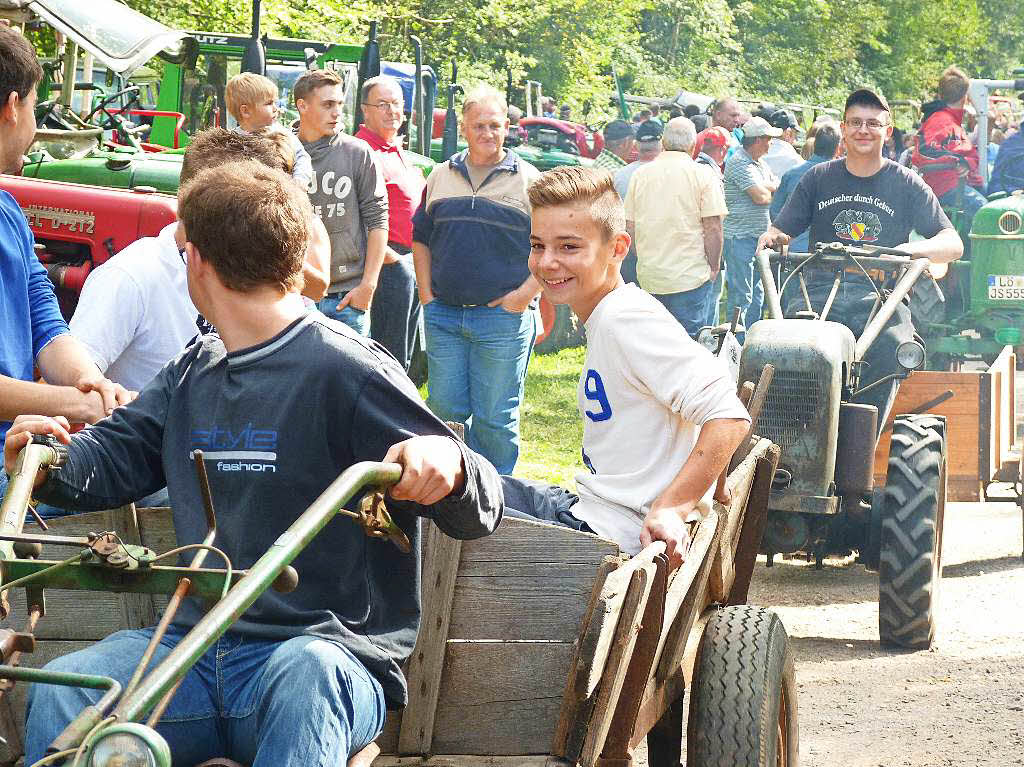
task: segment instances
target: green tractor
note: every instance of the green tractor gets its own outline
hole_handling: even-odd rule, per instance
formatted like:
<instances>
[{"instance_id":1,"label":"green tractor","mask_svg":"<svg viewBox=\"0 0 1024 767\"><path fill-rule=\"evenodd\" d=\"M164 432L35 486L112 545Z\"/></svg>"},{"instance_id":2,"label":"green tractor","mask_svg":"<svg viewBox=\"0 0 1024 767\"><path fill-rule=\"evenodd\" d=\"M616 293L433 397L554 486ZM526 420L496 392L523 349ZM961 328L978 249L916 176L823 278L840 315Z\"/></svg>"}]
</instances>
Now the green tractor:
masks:
<instances>
[{"instance_id":1,"label":"green tractor","mask_svg":"<svg viewBox=\"0 0 1024 767\"><path fill-rule=\"evenodd\" d=\"M224 102L224 87L230 77L248 68L259 68L277 83L286 118L291 91L297 78L311 66L333 69L341 74L345 85L345 121L354 131L358 124L358 92L361 81L382 71L396 76L413 97L406 100L432 111L433 73L418 60L415 67L380 63L374 32L365 46L304 40L260 38L255 22L252 37L214 33L175 32L113 0L84 4L66 0L11 0L19 5L15 14L0 12L15 21L52 26L69 40L56 62L49 66L41 88L38 137L24 169L24 176L127 189L144 187L172 194L177 191L183 148L194 131L213 126L233 127ZM134 73L158 51L161 55L159 88L152 88L152 70L145 70L144 79L134 83ZM114 36L124 50L142 51L124 62L104 46ZM410 151L410 159L426 176L435 163L427 157ZM107 73L108 88L94 83L94 59ZM85 119L75 113L72 104L87 105ZM143 100L146 91L158 91L155 104ZM251 60L254 43L261 49L258 61ZM58 99L45 99L52 90L61 92ZM101 20L118 19L116 30Z\"/></svg>"},{"instance_id":2,"label":"green tractor","mask_svg":"<svg viewBox=\"0 0 1024 767\"><path fill-rule=\"evenodd\" d=\"M945 296L935 292L921 300L919 293L911 303L918 331L924 337L931 369L946 369L962 361L979 358L990 364L1007 344L1016 348L1019 360L1024 348L1024 199L1020 191L1010 195L991 200L976 213L969 235L971 244L970 258L952 263L950 273L941 280Z\"/></svg>"},{"instance_id":3,"label":"green tractor","mask_svg":"<svg viewBox=\"0 0 1024 767\"><path fill-rule=\"evenodd\" d=\"M910 302L916 328L926 341L929 369L950 369L965 361L980 359L990 364L1007 344L1016 348L1018 364L1024 361L1024 204L1024 192L1018 190L1008 195L993 195L969 224L958 206L946 210L953 223L970 244L969 257L953 262L947 275L939 280L940 292L925 284L922 290L915 290ZM1010 80L971 80L969 96L978 113L980 171L984 179L988 181L987 121L992 91L1000 90L1024 90L1024 79ZM955 166L939 163L927 167L933 169L947 169Z\"/></svg>"}]
</instances>

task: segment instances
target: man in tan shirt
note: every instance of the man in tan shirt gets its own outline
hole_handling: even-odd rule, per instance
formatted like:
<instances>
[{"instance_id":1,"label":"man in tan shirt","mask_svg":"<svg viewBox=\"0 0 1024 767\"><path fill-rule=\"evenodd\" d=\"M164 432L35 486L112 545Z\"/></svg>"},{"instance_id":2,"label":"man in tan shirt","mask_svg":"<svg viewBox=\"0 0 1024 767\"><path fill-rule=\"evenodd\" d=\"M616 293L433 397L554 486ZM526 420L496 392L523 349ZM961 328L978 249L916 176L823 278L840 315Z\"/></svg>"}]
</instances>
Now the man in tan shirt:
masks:
<instances>
[{"instance_id":1,"label":"man in tan shirt","mask_svg":"<svg viewBox=\"0 0 1024 767\"><path fill-rule=\"evenodd\" d=\"M677 117L667 123L662 141L664 152L633 175L625 201L627 227L636 244L638 281L641 287L658 299L694 338L706 319L708 298L720 267L723 241L723 218L727 213L722 186L712 169L695 162L691 156L696 136L694 125L687 117Z\"/></svg>"}]
</instances>

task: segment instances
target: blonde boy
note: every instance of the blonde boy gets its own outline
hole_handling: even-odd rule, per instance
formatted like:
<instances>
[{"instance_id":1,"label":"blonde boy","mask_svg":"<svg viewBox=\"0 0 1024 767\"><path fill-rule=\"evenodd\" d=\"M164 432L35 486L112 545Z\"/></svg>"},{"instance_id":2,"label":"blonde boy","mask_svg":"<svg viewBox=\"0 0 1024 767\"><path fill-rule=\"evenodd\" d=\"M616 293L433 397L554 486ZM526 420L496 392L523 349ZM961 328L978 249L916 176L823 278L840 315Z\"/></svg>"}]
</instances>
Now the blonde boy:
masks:
<instances>
[{"instance_id":1,"label":"blonde boy","mask_svg":"<svg viewBox=\"0 0 1024 767\"><path fill-rule=\"evenodd\" d=\"M565 166L544 173L529 189L532 217L530 270L550 302L569 305L586 326L587 352L578 388L578 406L583 422L583 461L589 472L577 474L578 497L562 489L503 476L507 514L535 518L595 533L618 542L627 553L635 553L654 540L665 541L671 565L681 563L687 543L686 516L710 502L715 482L748 429L749 417L723 364L693 340L658 301L633 284L624 284L619 271L630 244L623 207L608 171Z\"/></svg>"},{"instance_id":2,"label":"blonde boy","mask_svg":"<svg viewBox=\"0 0 1024 767\"><path fill-rule=\"evenodd\" d=\"M228 112L237 122L236 132L251 134L265 129L287 135L295 156L291 175L305 189L312 180L312 166L310 157L297 137L277 121L279 111L277 106L278 90L276 84L268 78L254 73L244 72L233 77L227 82L225 90L225 99Z\"/></svg>"}]
</instances>

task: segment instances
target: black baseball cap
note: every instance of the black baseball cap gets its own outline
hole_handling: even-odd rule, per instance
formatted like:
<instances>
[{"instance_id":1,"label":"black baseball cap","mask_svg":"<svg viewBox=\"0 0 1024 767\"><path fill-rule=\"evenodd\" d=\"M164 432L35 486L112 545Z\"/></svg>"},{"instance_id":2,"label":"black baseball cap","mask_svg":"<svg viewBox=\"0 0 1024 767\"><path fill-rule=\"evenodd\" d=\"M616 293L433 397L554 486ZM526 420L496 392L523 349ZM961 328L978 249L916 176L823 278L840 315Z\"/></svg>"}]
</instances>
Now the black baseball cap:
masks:
<instances>
[{"instance_id":1,"label":"black baseball cap","mask_svg":"<svg viewBox=\"0 0 1024 767\"><path fill-rule=\"evenodd\" d=\"M859 104L866 105L871 105L888 112L892 112L885 98L873 90L866 88L861 88L852 92L847 99L844 108L844 116L851 106Z\"/></svg>"},{"instance_id":2,"label":"black baseball cap","mask_svg":"<svg viewBox=\"0 0 1024 767\"><path fill-rule=\"evenodd\" d=\"M606 140L617 141L635 136L633 129L629 124L622 120L614 120L606 125L603 130L603 135Z\"/></svg>"},{"instance_id":3,"label":"black baseball cap","mask_svg":"<svg viewBox=\"0 0 1024 767\"><path fill-rule=\"evenodd\" d=\"M650 119L642 123L637 127L635 135L636 140L640 142L651 142L661 140L664 128L662 122L656 119Z\"/></svg>"},{"instance_id":4,"label":"black baseball cap","mask_svg":"<svg viewBox=\"0 0 1024 767\"><path fill-rule=\"evenodd\" d=\"M795 114L791 111L783 109L779 109L771 113L768 119L769 124L776 128L787 129L798 129L799 126L796 119Z\"/></svg>"}]
</instances>

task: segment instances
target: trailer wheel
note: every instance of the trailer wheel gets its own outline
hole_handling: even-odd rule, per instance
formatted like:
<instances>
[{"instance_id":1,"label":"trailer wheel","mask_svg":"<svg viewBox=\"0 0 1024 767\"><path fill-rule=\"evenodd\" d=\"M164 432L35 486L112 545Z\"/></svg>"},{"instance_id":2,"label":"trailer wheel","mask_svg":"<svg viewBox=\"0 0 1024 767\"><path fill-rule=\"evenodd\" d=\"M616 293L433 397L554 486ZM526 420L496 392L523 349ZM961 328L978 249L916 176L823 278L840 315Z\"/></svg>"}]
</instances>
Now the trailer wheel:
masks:
<instances>
[{"instance_id":1,"label":"trailer wheel","mask_svg":"<svg viewBox=\"0 0 1024 767\"><path fill-rule=\"evenodd\" d=\"M941 568L941 544L946 495L945 418L928 415L904 415L894 420L885 493L885 516L881 525L879 568L879 632L882 644L914 649L928 648L933 641Z\"/></svg>"},{"instance_id":2,"label":"trailer wheel","mask_svg":"<svg viewBox=\"0 0 1024 767\"><path fill-rule=\"evenodd\" d=\"M687 767L796 767L799 748L794 662L784 626L775 612L754 606L740 605L719 610L708 622L699 645L690 694L687 730Z\"/></svg>"}]
</instances>

